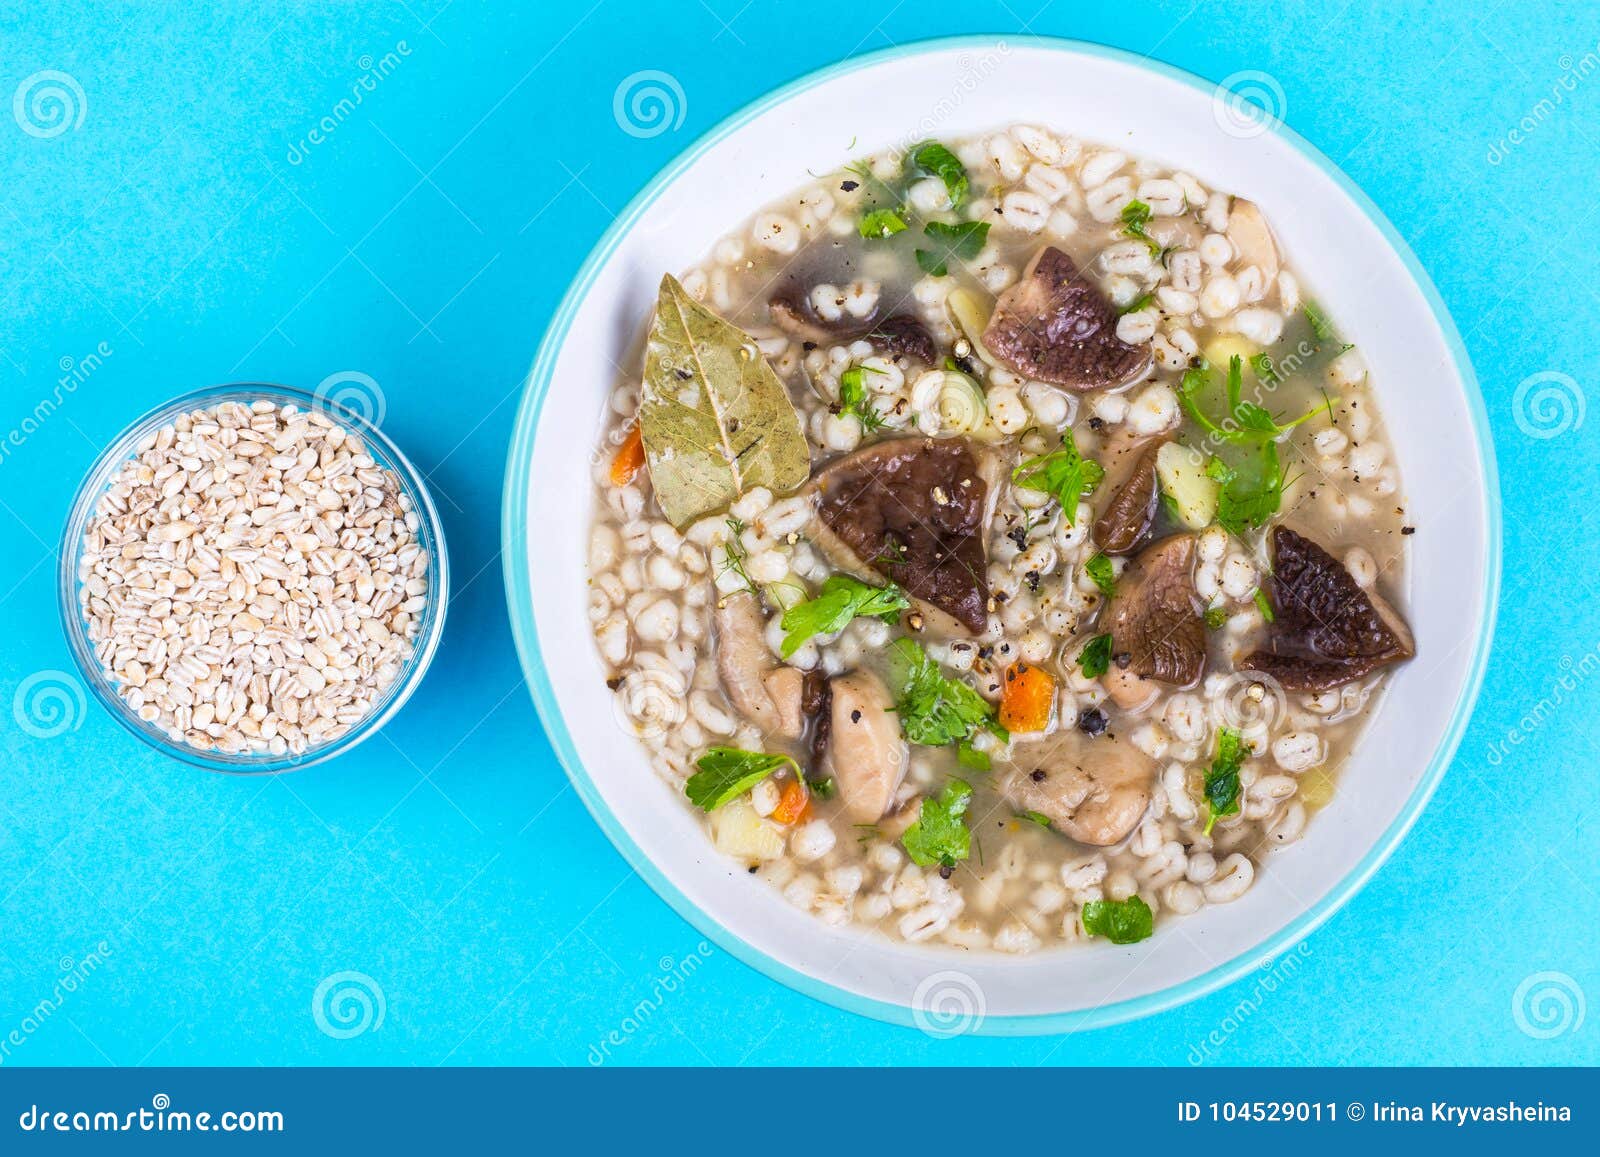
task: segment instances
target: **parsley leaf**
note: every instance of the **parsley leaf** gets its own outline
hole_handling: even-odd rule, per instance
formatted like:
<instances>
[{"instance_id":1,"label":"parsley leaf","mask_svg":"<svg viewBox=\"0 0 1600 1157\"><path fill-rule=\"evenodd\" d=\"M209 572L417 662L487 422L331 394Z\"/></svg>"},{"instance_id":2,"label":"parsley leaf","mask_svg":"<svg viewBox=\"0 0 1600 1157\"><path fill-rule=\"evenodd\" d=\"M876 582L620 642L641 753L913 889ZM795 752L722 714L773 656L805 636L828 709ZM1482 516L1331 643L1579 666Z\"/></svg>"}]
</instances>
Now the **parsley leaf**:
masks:
<instances>
[{"instance_id":1,"label":"parsley leaf","mask_svg":"<svg viewBox=\"0 0 1600 1157\"><path fill-rule=\"evenodd\" d=\"M1204 621L1207 628L1213 630L1220 629L1228 620L1230 616L1226 606L1220 604L1207 609L1204 614Z\"/></svg>"},{"instance_id":2,"label":"parsley leaf","mask_svg":"<svg viewBox=\"0 0 1600 1157\"><path fill-rule=\"evenodd\" d=\"M872 367L858 365L847 368L839 377L841 410L857 417L864 431L870 433L881 429L885 424L883 417L872 404L865 386L865 374L884 372Z\"/></svg>"},{"instance_id":3,"label":"parsley leaf","mask_svg":"<svg viewBox=\"0 0 1600 1157\"><path fill-rule=\"evenodd\" d=\"M1242 397L1243 366L1240 356L1231 357L1224 388L1227 415L1219 421L1206 414L1197 394L1212 383L1210 370L1204 366L1184 372L1179 387L1179 398L1188 416L1207 434L1222 443L1246 448L1242 457L1232 464L1214 456L1207 466L1207 475L1220 484L1217 522L1236 535L1265 524L1280 508L1285 481L1275 442L1297 426L1326 409L1331 420L1333 400L1324 395L1324 404L1286 424L1280 424L1265 408Z\"/></svg>"},{"instance_id":4,"label":"parsley leaf","mask_svg":"<svg viewBox=\"0 0 1600 1157\"><path fill-rule=\"evenodd\" d=\"M917 821L910 825L902 836L902 843L913 862L924 867L936 865L952 868L957 861L966 860L970 853L971 834L962 819L972 800L972 788L965 780L956 779L950 781L938 796L928 796L923 799Z\"/></svg>"},{"instance_id":5,"label":"parsley leaf","mask_svg":"<svg viewBox=\"0 0 1600 1157\"><path fill-rule=\"evenodd\" d=\"M716 809L749 791L760 782L786 765L793 767L798 777L800 770L794 759L784 754L770 754L725 747L712 747L695 762L698 769L685 783L685 794L694 805L708 812Z\"/></svg>"},{"instance_id":6,"label":"parsley leaf","mask_svg":"<svg viewBox=\"0 0 1600 1157\"><path fill-rule=\"evenodd\" d=\"M1155 303L1155 293L1148 292L1141 295L1117 310L1119 317L1139 312Z\"/></svg>"},{"instance_id":7,"label":"parsley leaf","mask_svg":"<svg viewBox=\"0 0 1600 1157\"><path fill-rule=\"evenodd\" d=\"M1111 656L1112 638L1111 634L1102 634L1094 637L1088 642L1080 653L1077 660L1084 676L1093 679L1105 674L1109 667Z\"/></svg>"},{"instance_id":8,"label":"parsley leaf","mask_svg":"<svg viewBox=\"0 0 1600 1157\"><path fill-rule=\"evenodd\" d=\"M987 772L991 770L992 766L989 755L973 746L970 739L965 739L958 742L957 747L957 762L965 767L982 772Z\"/></svg>"},{"instance_id":9,"label":"parsley leaf","mask_svg":"<svg viewBox=\"0 0 1600 1157\"><path fill-rule=\"evenodd\" d=\"M1187 415L1207 434L1222 441L1234 441L1234 433L1213 421L1201 406L1196 395L1210 384L1211 378L1209 370L1204 366L1187 369L1180 379L1178 390L1179 401Z\"/></svg>"},{"instance_id":10,"label":"parsley leaf","mask_svg":"<svg viewBox=\"0 0 1600 1157\"><path fill-rule=\"evenodd\" d=\"M1029 810L1019 814L1018 818L1031 822L1045 828L1049 828L1052 822L1049 817L1037 811Z\"/></svg>"},{"instance_id":11,"label":"parsley leaf","mask_svg":"<svg viewBox=\"0 0 1600 1157\"><path fill-rule=\"evenodd\" d=\"M1085 565L1085 570L1102 594L1109 598L1116 592L1116 577L1114 567L1110 558L1102 552L1096 552Z\"/></svg>"},{"instance_id":12,"label":"parsley leaf","mask_svg":"<svg viewBox=\"0 0 1600 1157\"><path fill-rule=\"evenodd\" d=\"M1302 312L1310 326L1313 336L1319 343L1334 340L1336 332L1330 319L1315 302L1308 300L1302 304Z\"/></svg>"},{"instance_id":13,"label":"parsley leaf","mask_svg":"<svg viewBox=\"0 0 1600 1157\"><path fill-rule=\"evenodd\" d=\"M967 261L975 258L983 249L990 226L987 222L961 222L953 225L934 221L925 225L924 232L938 247L932 251L917 249L914 256L923 271L933 276L944 276L948 274L948 260L952 257Z\"/></svg>"},{"instance_id":14,"label":"parsley leaf","mask_svg":"<svg viewBox=\"0 0 1600 1157\"><path fill-rule=\"evenodd\" d=\"M919 171L939 178L943 183L953 208L959 208L967 198L970 187L968 178L964 167L957 157L944 145L930 141L918 145L911 154L911 164Z\"/></svg>"},{"instance_id":15,"label":"parsley leaf","mask_svg":"<svg viewBox=\"0 0 1600 1157\"><path fill-rule=\"evenodd\" d=\"M1121 901L1103 900L1091 901L1083 905L1080 918L1085 932L1092 936L1102 936L1114 944L1125 945L1139 942L1153 935L1153 914L1147 903L1136 894Z\"/></svg>"},{"instance_id":16,"label":"parsley leaf","mask_svg":"<svg viewBox=\"0 0 1600 1157\"><path fill-rule=\"evenodd\" d=\"M782 616L781 625L785 634L779 651L786 660L814 635L837 633L858 616L873 616L892 622L897 620L899 612L911 606L910 598L893 583L881 588L871 586L844 574L833 574L825 581L816 597L790 607Z\"/></svg>"},{"instance_id":17,"label":"parsley leaf","mask_svg":"<svg viewBox=\"0 0 1600 1157\"><path fill-rule=\"evenodd\" d=\"M1241 788L1239 770L1248 753L1240 732L1229 728L1221 728L1219 733L1217 754L1205 775L1204 792L1209 812L1205 831L1208 836L1218 818L1238 813Z\"/></svg>"},{"instance_id":18,"label":"parsley leaf","mask_svg":"<svg viewBox=\"0 0 1600 1157\"><path fill-rule=\"evenodd\" d=\"M1280 433L1286 433L1290 431L1319 414L1326 413L1331 425L1336 422L1333 406L1337 398L1331 397L1322 390L1323 404L1312 408L1305 413L1289 422L1278 427Z\"/></svg>"},{"instance_id":19,"label":"parsley leaf","mask_svg":"<svg viewBox=\"0 0 1600 1157\"><path fill-rule=\"evenodd\" d=\"M897 689L896 710L900 717L902 732L910 742L927 746L941 746L953 742L963 743L972 756L983 756L970 748L970 739L975 732L986 729L1003 739L1010 737L996 720L993 707L966 683L945 677L936 662L912 639L900 638L891 645L891 663Z\"/></svg>"},{"instance_id":20,"label":"parsley leaf","mask_svg":"<svg viewBox=\"0 0 1600 1157\"><path fill-rule=\"evenodd\" d=\"M1064 437L1061 446L1048 454L1026 460L1012 471L1012 483L1023 488L1047 493L1054 497L1068 518L1075 518L1079 498L1093 492L1105 475L1102 467L1094 460L1081 458L1070 430Z\"/></svg>"},{"instance_id":21,"label":"parsley leaf","mask_svg":"<svg viewBox=\"0 0 1600 1157\"><path fill-rule=\"evenodd\" d=\"M1197 395L1212 384L1210 368L1202 366L1185 371L1180 380L1178 393L1185 412L1203 430L1220 441L1233 444L1246 444L1277 439L1318 414L1325 412L1333 419L1333 399L1324 394L1323 404L1284 424L1280 424L1263 406L1242 398L1242 359L1237 355L1231 358L1225 384L1226 413L1220 421L1207 415Z\"/></svg>"},{"instance_id":22,"label":"parsley leaf","mask_svg":"<svg viewBox=\"0 0 1600 1157\"><path fill-rule=\"evenodd\" d=\"M1251 368L1260 383L1264 384L1273 384L1279 380L1274 362L1270 355L1263 352L1253 355L1250 359Z\"/></svg>"},{"instance_id":23,"label":"parsley leaf","mask_svg":"<svg viewBox=\"0 0 1600 1157\"><path fill-rule=\"evenodd\" d=\"M1146 203L1136 199L1125 205L1121 213L1124 235L1143 241L1153 256L1161 256L1163 249L1160 243L1148 234L1146 227L1152 215L1151 207Z\"/></svg>"},{"instance_id":24,"label":"parsley leaf","mask_svg":"<svg viewBox=\"0 0 1600 1157\"><path fill-rule=\"evenodd\" d=\"M1258 587L1253 596L1255 604L1266 623L1270 624L1275 621L1275 615L1264 591Z\"/></svg>"},{"instance_id":25,"label":"parsley leaf","mask_svg":"<svg viewBox=\"0 0 1600 1157\"><path fill-rule=\"evenodd\" d=\"M899 208L880 208L871 210L863 214L859 222L858 231L863 239L886 239L909 228Z\"/></svg>"},{"instance_id":26,"label":"parsley leaf","mask_svg":"<svg viewBox=\"0 0 1600 1157\"><path fill-rule=\"evenodd\" d=\"M1235 469L1231 469L1221 487L1216 518L1218 524L1240 537L1248 528L1264 526L1280 508L1284 481L1275 441L1262 442L1252 457L1248 457Z\"/></svg>"}]
</instances>

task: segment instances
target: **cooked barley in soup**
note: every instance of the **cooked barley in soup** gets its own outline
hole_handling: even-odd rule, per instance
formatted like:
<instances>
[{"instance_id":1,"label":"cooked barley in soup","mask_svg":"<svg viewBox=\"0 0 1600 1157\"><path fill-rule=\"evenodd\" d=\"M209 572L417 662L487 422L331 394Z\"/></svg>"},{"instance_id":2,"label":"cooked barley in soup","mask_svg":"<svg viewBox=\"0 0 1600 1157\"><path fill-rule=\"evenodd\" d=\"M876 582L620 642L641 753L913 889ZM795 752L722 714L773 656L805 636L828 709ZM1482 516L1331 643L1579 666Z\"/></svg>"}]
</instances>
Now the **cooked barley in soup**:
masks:
<instances>
[{"instance_id":1,"label":"cooked barley in soup","mask_svg":"<svg viewBox=\"0 0 1600 1157\"><path fill-rule=\"evenodd\" d=\"M1392 667L1414 653L1402 614L1405 506L1362 356L1288 264L1261 206L1154 163L1034 127L877 154L802 187L719 240L701 265L664 277L639 364L615 385L596 468L589 611L619 717L728 860L829 925L857 924L901 939L1018 953L1095 936L1122 945L1147 938L1157 923L1242 897L1275 851L1299 840L1324 805Z\"/></svg>"}]
</instances>

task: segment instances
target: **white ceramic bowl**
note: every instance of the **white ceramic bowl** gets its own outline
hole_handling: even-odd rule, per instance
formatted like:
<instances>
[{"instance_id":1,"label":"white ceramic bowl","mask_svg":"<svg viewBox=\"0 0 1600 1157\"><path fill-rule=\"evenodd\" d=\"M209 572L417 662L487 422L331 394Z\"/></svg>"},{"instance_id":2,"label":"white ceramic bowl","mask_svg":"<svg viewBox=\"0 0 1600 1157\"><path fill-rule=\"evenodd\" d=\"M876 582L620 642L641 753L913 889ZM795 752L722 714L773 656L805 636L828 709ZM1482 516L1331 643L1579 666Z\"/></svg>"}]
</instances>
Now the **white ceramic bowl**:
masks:
<instances>
[{"instance_id":1,"label":"white ceramic bowl","mask_svg":"<svg viewBox=\"0 0 1600 1157\"><path fill-rule=\"evenodd\" d=\"M1373 873L1416 819L1453 755L1479 682L1492 628L1499 555L1498 503L1486 417L1462 345L1432 286L1392 227L1331 163L1271 118L1252 120L1237 94L1250 87L1271 105L1276 83L1256 75L1225 89L1116 51L1065 41L968 38L899 48L826 69L761 100L710 133L652 182L607 232L556 314L531 375L509 459L505 507L505 562L512 623L537 707L578 792L621 851L666 901L718 943L769 975L832 1004L935 1031L1048 1032L1118 1022L1195 998L1257 966L1319 925ZM1263 206L1288 253L1369 360L1403 478L1412 538L1409 605L1419 656L1397 672L1385 702L1343 774L1339 795L1297 846L1270 857L1241 901L1161 922L1153 939L1128 948L1095 943L1016 958L889 942L851 929L830 930L714 851L697 818L650 770L638 742L617 726L586 616L585 556L591 508L586 483L616 365L632 364L662 273L695 265L723 233L806 178L883 147L1034 121L1188 170L1209 186L1248 195Z\"/></svg>"}]
</instances>

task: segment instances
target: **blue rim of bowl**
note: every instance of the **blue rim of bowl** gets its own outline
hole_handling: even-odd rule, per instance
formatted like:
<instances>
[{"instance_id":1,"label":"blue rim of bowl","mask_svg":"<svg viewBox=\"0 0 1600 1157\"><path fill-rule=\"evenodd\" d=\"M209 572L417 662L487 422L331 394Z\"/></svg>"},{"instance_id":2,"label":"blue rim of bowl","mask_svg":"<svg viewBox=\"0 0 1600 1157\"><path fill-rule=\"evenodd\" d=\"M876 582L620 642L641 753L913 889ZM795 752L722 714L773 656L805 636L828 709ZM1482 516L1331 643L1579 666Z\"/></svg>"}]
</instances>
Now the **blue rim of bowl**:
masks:
<instances>
[{"instance_id":1,"label":"blue rim of bowl","mask_svg":"<svg viewBox=\"0 0 1600 1157\"><path fill-rule=\"evenodd\" d=\"M196 389L149 409L127 425L97 454L73 496L58 554L58 608L64 633L82 679L107 712L124 728L160 752L190 765L225 774L256 775L303 769L341 755L377 734L402 708L420 684L442 640L449 601L449 563L443 525L422 474L379 427L363 415L300 387L264 382L234 382ZM302 756L236 756L203 752L180 743L134 717L95 660L79 604L78 562L82 537L93 506L109 484L112 471L135 451L134 436L187 410L207 407L229 399L243 400L252 397L284 401L329 415L364 440L379 462L395 470L421 521L430 551L430 605L413 654L377 709L337 740L309 748Z\"/></svg>"},{"instance_id":2,"label":"blue rim of bowl","mask_svg":"<svg viewBox=\"0 0 1600 1157\"><path fill-rule=\"evenodd\" d=\"M605 262L648 206L709 149L748 122L795 95L844 75L902 58L944 51L1009 46L1098 57L1134 66L1213 94L1217 85L1182 69L1116 48L1064 38L967 35L914 42L841 61L798 78L741 108L690 145L641 189L609 227L581 267L548 326L529 376L508 454L502 521L503 560L510 622L530 692L547 733L576 791L603 831L655 893L718 946L770 978L826 1004L901 1026L914 1025L911 1007L863 996L804 974L740 939L692 902L647 857L613 815L584 768L567 729L546 670L533 617L530 577L524 552L516 547L528 517L526 486L542 404L551 383L554 366L575 315ZM1256 969L1259 961L1288 951L1337 912L1387 860L1423 811L1456 753L1483 681L1498 609L1502 537L1498 476L1485 406L1465 346L1434 284L1408 245L1375 204L1329 158L1275 117L1267 127L1317 165L1363 212L1384 237L1423 294L1446 341L1465 390L1484 476L1483 505L1486 519L1484 612L1467 679L1444 735L1422 777L1399 815L1360 862L1313 906L1260 943L1194 978L1144 996L1072 1012L987 1017L973 1030L980 1035L1012 1036L1062 1033L1114 1025L1158 1013L1207 995Z\"/></svg>"}]
</instances>

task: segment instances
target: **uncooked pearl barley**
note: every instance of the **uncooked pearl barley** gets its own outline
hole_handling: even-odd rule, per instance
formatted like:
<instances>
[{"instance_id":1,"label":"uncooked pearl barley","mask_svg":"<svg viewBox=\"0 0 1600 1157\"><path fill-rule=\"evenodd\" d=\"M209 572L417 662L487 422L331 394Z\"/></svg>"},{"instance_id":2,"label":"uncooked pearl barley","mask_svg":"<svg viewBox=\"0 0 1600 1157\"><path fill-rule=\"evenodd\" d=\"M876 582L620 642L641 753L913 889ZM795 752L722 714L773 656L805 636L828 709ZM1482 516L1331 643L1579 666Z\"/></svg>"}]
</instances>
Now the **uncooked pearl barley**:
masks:
<instances>
[{"instance_id":1,"label":"uncooked pearl barley","mask_svg":"<svg viewBox=\"0 0 1600 1157\"><path fill-rule=\"evenodd\" d=\"M115 474L86 529L77 566L88 636L119 696L144 719L193 749L237 755L297 755L341 737L376 708L409 660L429 602L428 555L417 540L418 516L395 474L377 463L360 438L325 414L262 400L247 405L231 401L181 415L146 440ZM617 535L597 533L590 550L601 559L616 557Z\"/></svg>"}]
</instances>

